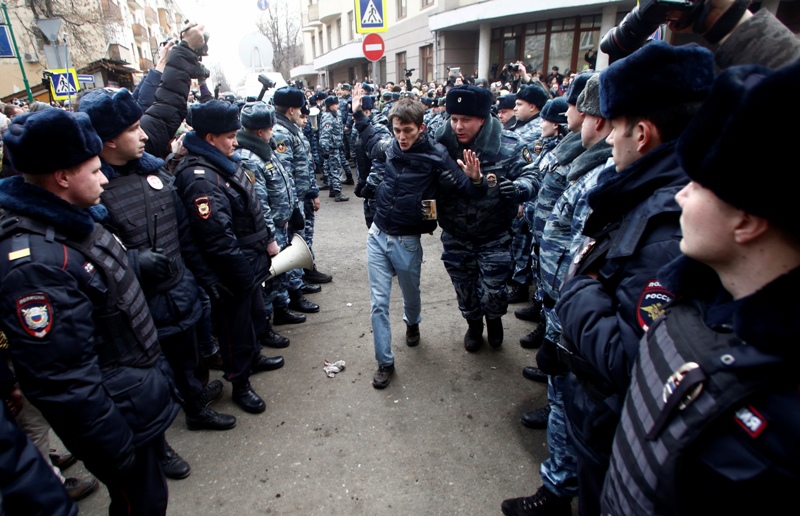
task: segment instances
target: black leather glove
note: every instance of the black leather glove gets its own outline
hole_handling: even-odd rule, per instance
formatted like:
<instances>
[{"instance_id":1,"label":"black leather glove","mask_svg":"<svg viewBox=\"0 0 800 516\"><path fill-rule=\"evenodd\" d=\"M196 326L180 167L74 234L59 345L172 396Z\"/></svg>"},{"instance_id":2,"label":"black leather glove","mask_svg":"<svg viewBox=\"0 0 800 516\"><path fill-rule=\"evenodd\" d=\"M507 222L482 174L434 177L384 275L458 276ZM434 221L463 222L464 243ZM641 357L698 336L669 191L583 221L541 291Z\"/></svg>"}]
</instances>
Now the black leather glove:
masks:
<instances>
[{"instance_id":1,"label":"black leather glove","mask_svg":"<svg viewBox=\"0 0 800 516\"><path fill-rule=\"evenodd\" d=\"M455 175L452 170L443 170L439 177L439 185L445 190L453 190L458 188L458 183Z\"/></svg>"},{"instance_id":2,"label":"black leather glove","mask_svg":"<svg viewBox=\"0 0 800 516\"><path fill-rule=\"evenodd\" d=\"M499 191L501 196L506 199L512 200L516 200L519 196L519 187L512 181L506 179L499 183Z\"/></svg>"},{"instance_id":3,"label":"black leather glove","mask_svg":"<svg viewBox=\"0 0 800 516\"><path fill-rule=\"evenodd\" d=\"M289 220L289 228L292 233L300 232L305 229L305 221L303 215L299 207L295 207Z\"/></svg>"},{"instance_id":4,"label":"black leather glove","mask_svg":"<svg viewBox=\"0 0 800 516\"><path fill-rule=\"evenodd\" d=\"M163 249L157 248L156 250L146 249L139 250L139 267L142 277L151 280L163 280L169 277L169 272L170 261L168 257L163 254Z\"/></svg>"},{"instance_id":5,"label":"black leather glove","mask_svg":"<svg viewBox=\"0 0 800 516\"><path fill-rule=\"evenodd\" d=\"M375 198L376 190L376 186L375 186L371 184L366 184L362 190L362 197L366 199L373 199Z\"/></svg>"},{"instance_id":6,"label":"black leather glove","mask_svg":"<svg viewBox=\"0 0 800 516\"><path fill-rule=\"evenodd\" d=\"M354 194L359 198L363 198L363 190L366 184L362 182L358 182L354 190Z\"/></svg>"},{"instance_id":7,"label":"black leather glove","mask_svg":"<svg viewBox=\"0 0 800 516\"><path fill-rule=\"evenodd\" d=\"M213 299L217 301L222 301L233 297L233 293L226 287L222 283L218 283L208 287L208 295Z\"/></svg>"}]
</instances>

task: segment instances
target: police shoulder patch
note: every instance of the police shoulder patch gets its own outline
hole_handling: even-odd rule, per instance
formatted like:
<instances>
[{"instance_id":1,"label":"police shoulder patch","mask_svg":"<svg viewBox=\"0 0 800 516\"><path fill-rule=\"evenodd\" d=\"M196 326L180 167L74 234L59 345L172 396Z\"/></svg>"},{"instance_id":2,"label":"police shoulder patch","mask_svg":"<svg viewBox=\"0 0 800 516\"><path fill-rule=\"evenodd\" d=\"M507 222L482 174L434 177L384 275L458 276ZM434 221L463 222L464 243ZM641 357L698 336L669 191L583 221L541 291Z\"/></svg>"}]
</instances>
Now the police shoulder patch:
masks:
<instances>
[{"instance_id":1,"label":"police shoulder patch","mask_svg":"<svg viewBox=\"0 0 800 516\"><path fill-rule=\"evenodd\" d=\"M527 163L532 163L533 159L531 155L530 151L526 146L523 150L523 157Z\"/></svg>"},{"instance_id":2,"label":"police shoulder patch","mask_svg":"<svg viewBox=\"0 0 800 516\"><path fill-rule=\"evenodd\" d=\"M211 214L211 205L210 200L208 196L199 196L194 199L194 205L197 212L200 217L204 220L208 219Z\"/></svg>"},{"instance_id":3,"label":"police shoulder patch","mask_svg":"<svg viewBox=\"0 0 800 516\"><path fill-rule=\"evenodd\" d=\"M638 302L637 315L638 322L643 330L647 331L650 325L663 313L665 306L675 298L674 294L669 291L655 279L651 279L645 286Z\"/></svg>"},{"instance_id":4,"label":"police shoulder patch","mask_svg":"<svg viewBox=\"0 0 800 516\"><path fill-rule=\"evenodd\" d=\"M17 314L22 327L29 335L38 338L43 338L49 333L52 327L52 320L53 312L51 303L48 296L43 293L35 293L22 296L16 299Z\"/></svg>"},{"instance_id":5,"label":"police shoulder patch","mask_svg":"<svg viewBox=\"0 0 800 516\"><path fill-rule=\"evenodd\" d=\"M281 141L277 143L276 151L279 153L285 153L287 149L287 146L285 141Z\"/></svg>"}]
</instances>

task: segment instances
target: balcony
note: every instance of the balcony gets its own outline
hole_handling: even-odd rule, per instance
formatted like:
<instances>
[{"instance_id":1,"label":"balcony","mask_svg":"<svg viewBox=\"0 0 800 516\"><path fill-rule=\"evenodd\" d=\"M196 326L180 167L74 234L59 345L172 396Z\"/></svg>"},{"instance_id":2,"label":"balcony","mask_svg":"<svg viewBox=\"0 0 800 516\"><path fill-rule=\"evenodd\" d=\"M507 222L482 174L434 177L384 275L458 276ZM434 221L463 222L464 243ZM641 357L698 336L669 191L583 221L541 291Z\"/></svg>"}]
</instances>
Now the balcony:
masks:
<instances>
[{"instance_id":1,"label":"balcony","mask_svg":"<svg viewBox=\"0 0 800 516\"><path fill-rule=\"evenodd\" d=\"M139 70L146 73L147 72L153 68L154 68L154 64L153 61L147 58L143 57L139 59Z\"/></svg>"},{"instance_id":2,"label":"balcony","mask_svg":"<svg viewBox=\"0 0 800 516\"><path fill-rule=\"evenodd\" d=\"M144 42L148 40L149 36L146 28L142 25L138 23L134 23L132 26L132 30L135 40L139 42Z\"/></svg>"},{"instance_id":3,"label":"balcony","mask_svg":"<svg viewBox=\"0 0 800 516\"><path fill-rule=\"evenodd\" d=\"M155 37L151 36L149 39L149 43L152 55L156 56L158 52L159 43L157 39Z\"/></svg>"},{"instance_id":4,"label":"balcony","mask_svg":"<svg viewBox=\"0 0 800 516\"><path fill-rule=\"evenodd\" d=\"M308 11L302 13L302 30L306 32L312 32L316 30L316 28L322 26L322 24L319 19L319 4L308 5Z\"/></svg>"},{"instance_id":5,"label":"balcony","mask_svg":"<svg viewBox=\"0 0 800 516\"><path fill-rule=\"evenodd\" d=\"M110 43L108 47L106 54L107 59L120 62L127 63L131 63L131 55L129 49L119 44L115 43Z\"/></svg>"},{"instance_id":6,"label":"balcony","mask_svg":"<svg viewBox=\"0 0 800 516\"><path fill-rule=\"evenodd\" d=\"M144 0L127 0L127 3L131 11L142 10L144 9Z\"/></svg>"},{"instance_id":7,"label":"balcony","mask_svg":"<svg viewBox=\"0 0 800 516\"><path fill-rule=\"evenodd\" d=\"M155 10L150 7L146 7L145 10L145 19L148 23L152 24L156 24L159 23L158 16Z\"/></svg>"},{"instance_id":8,"label":"balcony","mask_svg":"<svg viewBox=\"0 0 800 516\"><path fill-rule=\"evenodd\" d=\"M118 21L122 19L122 16L120 6L113 0L101 0L101 7L104 17L114 21Z\"/></svg>"},{"instance_id":9,"label":"balcony","mask_svg":"<svg viewBox=\"0 0 800 516\"><path fill-rule=\"evenodd\" d=\"M165 33L170 34L173 32L172 25L173 21L168 11L164 8L158 8L158 22L161 28Z\"/></svg>"}]
</instances>

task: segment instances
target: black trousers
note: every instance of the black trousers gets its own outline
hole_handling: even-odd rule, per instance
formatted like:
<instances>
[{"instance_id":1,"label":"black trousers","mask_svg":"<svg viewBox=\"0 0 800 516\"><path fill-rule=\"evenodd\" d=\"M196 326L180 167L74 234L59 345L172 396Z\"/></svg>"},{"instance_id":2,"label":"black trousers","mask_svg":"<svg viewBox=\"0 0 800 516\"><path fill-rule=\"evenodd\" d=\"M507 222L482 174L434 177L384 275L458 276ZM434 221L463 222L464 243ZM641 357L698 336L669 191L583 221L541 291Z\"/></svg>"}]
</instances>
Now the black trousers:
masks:
<instances>
[{"instance_id":1,"label":"black trousers","mask_svg":"<svg viewBox=\"0 0 800 516\"><path fill-rule=\"evenodd\" d=\"M252 362L259 353L261 348L258 338L266 333L266 325L267 315L260 286L247 293L225 298L221 300L212 300L212 316L223 363L224 378L232 383L246 383L249 379Z\"/></svg>"},{"instance_id":2,"label":"black trousers","mask_svg":"<svg viewBox=\"0 0 800 516\"><path fill-rule=\"evenodd\" d=\"M144 445L136 448L136 459L132 470L120 475L114 475L113 479L97 477L106 484L111 501L109 508L109 516L153 516L166 514L168 499L168 490L166 478L163 471L160 460L164 458L165 448L165 438L163 433Z\"/></svg>"},{"instance_id":3,"label":"black trousers","mask_svg":"<svg viewBox=\"0 0 800 516\"><path fill-rule=\"evenodd\" d=\"M195 325L181 332L165 337L159 337L162 351L172 370L177 389L186 403L184 409L190 408L191 400L195 399L201 392L203 388L203 384L198 378L196 374L199 362L198 344Z\"/></svg>"}]
</instances>

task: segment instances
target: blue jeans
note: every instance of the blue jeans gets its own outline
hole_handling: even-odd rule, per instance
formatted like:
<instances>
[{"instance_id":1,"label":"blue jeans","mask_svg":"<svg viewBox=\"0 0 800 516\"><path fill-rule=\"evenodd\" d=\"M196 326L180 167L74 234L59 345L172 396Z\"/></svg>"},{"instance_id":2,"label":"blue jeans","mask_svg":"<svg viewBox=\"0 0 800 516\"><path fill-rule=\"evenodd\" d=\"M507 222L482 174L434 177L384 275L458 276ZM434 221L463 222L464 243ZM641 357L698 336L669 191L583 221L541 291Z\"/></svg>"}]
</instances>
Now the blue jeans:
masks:
<instances>
[{"instance_id":1,"label":"blue jeans","mask_svg":"<svg viewBox=\"0 0 800 516\"><path fill-rule=\"evenodd\" d=\"M371 308L371 319L376 359L379 365L386 366L394 364L394 357L391 347L391 332L389 316L389 307L393 275L397 276L403 299L405 324L420 324L421 317L420 280L423 252L419 235L394 236L388 235L373 224L368 231L367 254Z\"/></svg>"}]
</instances>

